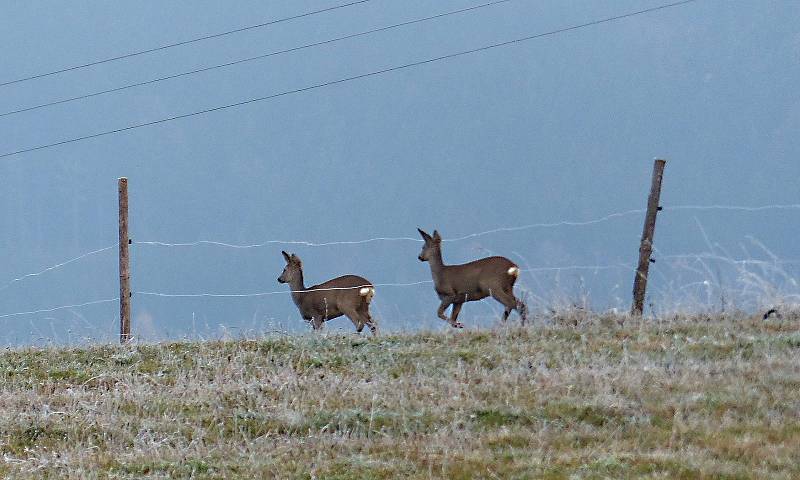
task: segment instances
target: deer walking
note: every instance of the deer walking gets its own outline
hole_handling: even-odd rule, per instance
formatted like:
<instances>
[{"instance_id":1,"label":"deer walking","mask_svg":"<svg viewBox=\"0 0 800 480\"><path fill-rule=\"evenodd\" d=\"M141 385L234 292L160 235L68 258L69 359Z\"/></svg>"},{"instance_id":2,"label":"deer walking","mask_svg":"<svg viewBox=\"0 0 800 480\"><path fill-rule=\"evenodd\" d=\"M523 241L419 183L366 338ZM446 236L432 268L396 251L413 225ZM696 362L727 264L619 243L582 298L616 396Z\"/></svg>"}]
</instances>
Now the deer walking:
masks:
<instances>
[{"instance_id":1,"label":"deer walking","mask_svg":"<svg viewBox=\"0 0 800 480\"><path fill-rule=\"evenodd\" d=\"M374 335L377 329L369 311L369 305L375 293L375 288L369 281L362 277L353 275L347 275L335 278L323 283L306 288L304 284L301 258L296 255L281 251L287 264L277 281L281 283L288 283L291 289L292 298L299 310L304 320L311 321L314 331L322 328L323 322L345 315L354 323L357 332L361 332L366 324Z\"/></svg>"},{"instance_id":2,"label":"deer walking","mask_svg":"<svg viewBox=\"0 0 800 480\"><path fill-rule=\"evenodd\" d=\"M505 306L503 321L507 320L512 310L516 309L521 318L521 324L525 324L527 316L527 306L513 295L513 287L520 272L519 267L505 257L494 256L459 265L445 265L442 259L441 244L442 240L437 230L431 236L422 230L417 229L425 242L418 259L429 263L436 291L441 301L437 315L455 328L463 328L463 324L456 321L464 302L480 300L490 295ZM445 315L445 311L451 304L453 305L450 318Z\"/></svg>"}]
</instances>

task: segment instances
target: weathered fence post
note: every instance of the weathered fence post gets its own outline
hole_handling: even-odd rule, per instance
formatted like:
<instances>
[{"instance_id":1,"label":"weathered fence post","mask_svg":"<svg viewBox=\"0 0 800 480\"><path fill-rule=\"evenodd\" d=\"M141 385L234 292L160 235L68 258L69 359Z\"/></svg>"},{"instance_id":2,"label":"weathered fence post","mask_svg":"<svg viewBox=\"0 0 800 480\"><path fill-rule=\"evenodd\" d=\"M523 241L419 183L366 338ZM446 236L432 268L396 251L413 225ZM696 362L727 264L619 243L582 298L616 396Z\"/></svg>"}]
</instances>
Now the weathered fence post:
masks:
<instances>
[{"instance_id":1,"label":"weathered fence post","mask_svg":"<svg viewBox=\"0 0 800 480\"><path fill-rule=\"evenodd\" d=\"M120 290L120 344L128 342L131 338L130 330L131 304L130 273L129 241L128 222L128 182L127 178L123 177L118 179L119 209L119 268Z\"/></svg>"},{"instance_id":2,"label":"weathered fence post","mask_svg":"<svg viewBox=\"0 0 800 480\"><path fill-rule=\"evenodd\" d=\"M648 277L649 265L652 261L651 256L657 213L661 208L659 205L663 173L666 161L661 159L656 159L654 163L651 186L641 242L639 252L639 258L638 267L635 276L633 290L633 302L631 310L631 314L635 316L641 316L643 312L646 289Z\"/></svg>"}]
</instances>

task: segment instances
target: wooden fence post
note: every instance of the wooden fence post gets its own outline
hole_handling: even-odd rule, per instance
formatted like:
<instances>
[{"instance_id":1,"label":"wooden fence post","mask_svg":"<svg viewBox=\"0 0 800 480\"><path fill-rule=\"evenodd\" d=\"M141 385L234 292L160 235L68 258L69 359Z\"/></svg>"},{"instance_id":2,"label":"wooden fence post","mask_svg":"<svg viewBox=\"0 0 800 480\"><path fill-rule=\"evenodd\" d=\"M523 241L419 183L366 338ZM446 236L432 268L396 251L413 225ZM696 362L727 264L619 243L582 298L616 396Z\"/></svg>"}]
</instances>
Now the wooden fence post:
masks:
<instances>
[{"instance_id":1,"label":"wooden fence post","mask_svg":"<svg viewBox=\"0 0 800 480\"><path fill-rule=\"evenodd\" d=\"M654 163L651 186L641 242L639 252L639 261L634 281L633 292L633 303L631 309L631 314L635 316L641 316L643 312L646 289L648 277L649 264L653 261L651 258L656 219L658 211L662 208L659 205L663 173L666 161L661 159L656 159Z\"/></svg>"},{"instance_id":2,"label":"wooden fence post","mask_svg":"<svg viewBox=\"0 0 800 480\"><path fill-rule=\"evenodd\" d=\"M130 330L131 326L130 320L131 314L130 262L129 249L128 214L128 182L127 178L123 177L118 179L119 209L119 269L120 291L120 343L123 344L128 342L131 338Z\"/></svg>"}]
</instances>

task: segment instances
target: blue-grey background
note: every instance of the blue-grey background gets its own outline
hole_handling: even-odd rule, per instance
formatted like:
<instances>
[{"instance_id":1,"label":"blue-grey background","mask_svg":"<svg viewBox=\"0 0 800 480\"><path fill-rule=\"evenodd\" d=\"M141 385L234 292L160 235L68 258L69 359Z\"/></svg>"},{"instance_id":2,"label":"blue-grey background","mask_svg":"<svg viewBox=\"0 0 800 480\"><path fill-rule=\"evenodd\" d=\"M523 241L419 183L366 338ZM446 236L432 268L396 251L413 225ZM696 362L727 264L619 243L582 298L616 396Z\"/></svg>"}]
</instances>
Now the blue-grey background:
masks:
<instances>
[{"instance_id":1,"label":"blue-grey background","mask_svg":"<svg viewBox=\"0 0 800 480\"><path fill-rule=\"evenodd\" d=\"M797 302L798 210L732 211L669 210L670 205L763 205L800 203L800 3L793 1L699 1L692 4L367 79L0 160L0 284L117 241L116 179L129 177L133 240L192 241L204 239L246 244L281 238L321 242L416 235L416 227L437 228L448 238L505 226L598 218L613 212L645 208L653 157L668 158L656 244L658 251L651 282L650 311L758 308L778 301ZM387 32L0 119L0 153L213 107L659 5L653 0L517 1ZM272 1L6 2L0 8L0 82L334 5L333 0ZM366 4L129 59L0 88L0 111L12 110L479 4L480 0L374 0ZM275 282L282 268L281 247L297 253L305 260L307 285L352 271L379 283L429 280L429 268L415 259L420 247L414 240L320 247L271 245L239 250L208 246L177 248L133 246L133 289L171 293L249 293L285 290ZM629 215L593 225L527 229L444 244L445 260L454 264L491 254L505 254L525 268L600 265L622 268L525 272L519 283L536 311L585 303L595 309L628 308L643 215ZM287 294L253 298L213 299L134 297L134 333L150 340L305 328ZM0 315L116 297L118 293L116 253L113 249L0 289ZM0 319L0 342L8 344L112 339L118 323L118 305L111 303ZM438 303L430 285L381 288L372 308L386 330L445 326L434 315ZM490 301L467 305L461 315L471 325L496 321L500 309ZM351 330L348 320L338 319L328 328ZM705 252L704 260L668 257ZM733 263L729 260L765 260L770 263Z\"/></svg>"}]
</instances>

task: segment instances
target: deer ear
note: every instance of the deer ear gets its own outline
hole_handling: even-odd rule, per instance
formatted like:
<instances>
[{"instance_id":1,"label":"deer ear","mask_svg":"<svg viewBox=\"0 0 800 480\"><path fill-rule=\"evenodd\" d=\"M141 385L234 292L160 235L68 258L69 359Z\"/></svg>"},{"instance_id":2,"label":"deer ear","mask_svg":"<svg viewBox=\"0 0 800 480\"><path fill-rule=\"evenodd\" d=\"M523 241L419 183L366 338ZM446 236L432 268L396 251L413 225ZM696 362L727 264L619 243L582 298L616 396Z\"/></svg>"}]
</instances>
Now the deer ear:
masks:
<instances>
[{"instance_id":1,"label":"deer ear","mask_svg":"<svg viewBox=\"0 0 800 480\"><path fill-rule=\"evenodd\" d=\"M439 242L441 242L442 239L440 235L437 230L434 230L433 237L432 237L434 241Z\"/></svg>"},{"instance_id":2,"label":"deer ear","mask_svg":"<svg viewBox=\"0 0 800 480\"><path fill-rule=\"evenodd\" d=\"M291 257L287 252L283 251L281 252L283 256L284 257L286 262L289 263L291 262Z\"/></svg>"},{"instance_id":3,"label":"deer ear","mask_svg":"<svg viewBox=\"0 0 800 480\"><path fill-rule=\"evenodd\" d=\"M423 239L424 240L427 242L431 240L432 239L431 236L419 228L418 227L418 231Z\"/></svg>"},{"instance_id":4,"label":"deer ear","mask_svg":"<svg viewBox=\"0 0 800 480\"><path fill-rule=\"evenodd\" d=\"M301 259L296 254L292 254L290 258L292 262L298 265L301 265Z\"/></svg>"}]
</instances>

